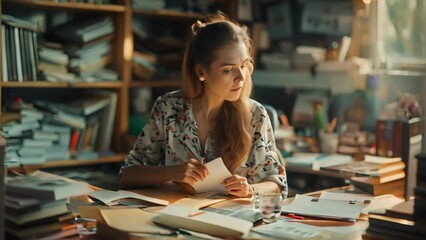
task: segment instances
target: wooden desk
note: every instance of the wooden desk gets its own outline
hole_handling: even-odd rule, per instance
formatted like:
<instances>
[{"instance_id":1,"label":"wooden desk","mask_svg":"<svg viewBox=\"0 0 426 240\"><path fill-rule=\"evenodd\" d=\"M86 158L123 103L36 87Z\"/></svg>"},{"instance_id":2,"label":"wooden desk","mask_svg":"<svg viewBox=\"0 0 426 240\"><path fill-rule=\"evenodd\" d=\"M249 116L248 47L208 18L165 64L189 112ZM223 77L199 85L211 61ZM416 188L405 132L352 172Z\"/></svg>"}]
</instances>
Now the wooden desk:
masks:
<instances>
[{"instance_id":1,"label":"wooden desk","mask_svg":"<svg viewBox=\"0 0 426 240\"><path fill-rule=\"evenodd\" d=\"M138 189L133 191L147 196L154 197L170 201L171 203L185 196L185 195L179 192L175 185L171 184L164 184L164 185L157 187ZM352 226L358 224L362 226L365 225L365 219L361 220L356 223L335 221L324 219L320 220L308 219L307 217L305 223L310 225L319 226L326 226L330 227L335 226ZM115 237L119 236L121 240L122 239L135 239L130 237L128 233L124 233L121 231L114 229L112 229L105 224L101 223L99 229L104 232L97 238L89 238L92 239L118 239ZM218 204L213 206L221 205L221 207L225 206L229 206L236 205L245 206L251 209L251 202L249 198L234 198ZM260 235L252 231L249 236L246 236L250 239L261 239L266 237L264 235ZM336 188L328 189L326 190L330 191L345 191L351 188L348 186ZM307 194L313 196L318 196L322 191L318 191ZM165 238L169 240L170 236L155 236L156 239L158 237L162 239ZM160 209L163 207L154 207L153 209L155 213L155 211ZM291 199L290 199L285 200L290 203ZM363 233L359 232L360 236Z\"/></svg>"}]
</instances>

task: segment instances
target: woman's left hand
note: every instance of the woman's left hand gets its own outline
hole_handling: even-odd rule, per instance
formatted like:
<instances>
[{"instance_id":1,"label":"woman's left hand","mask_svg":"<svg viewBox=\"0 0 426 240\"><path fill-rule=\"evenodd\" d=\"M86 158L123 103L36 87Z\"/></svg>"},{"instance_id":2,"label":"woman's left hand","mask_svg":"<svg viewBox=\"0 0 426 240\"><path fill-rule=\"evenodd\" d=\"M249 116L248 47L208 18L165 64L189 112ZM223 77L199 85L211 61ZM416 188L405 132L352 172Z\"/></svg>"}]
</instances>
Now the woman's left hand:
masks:
<instances>
[{"instance_id":1,"label":"woman's left hand","mask_svg":"<svg viewBox=\"0 0 426 240\"><path fill-rule=\"evenodd\" d=\"M251 188L249 184L248 183L246 178L238 175L234 175L230 177L226 179L225 178L224 185L229 195L230 194L239 197L247 197L250 193Z\"/></svg>"}]
</instances>

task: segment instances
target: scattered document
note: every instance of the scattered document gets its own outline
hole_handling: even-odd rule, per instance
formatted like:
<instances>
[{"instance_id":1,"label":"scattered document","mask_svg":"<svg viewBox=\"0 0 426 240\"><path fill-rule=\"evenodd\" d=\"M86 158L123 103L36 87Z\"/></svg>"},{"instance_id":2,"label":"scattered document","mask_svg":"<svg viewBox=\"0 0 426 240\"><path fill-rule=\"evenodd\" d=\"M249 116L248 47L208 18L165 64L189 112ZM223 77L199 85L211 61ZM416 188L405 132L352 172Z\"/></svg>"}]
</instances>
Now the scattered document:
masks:
<instances>
[{"instance_id":1,"label":"scattered document","mask_svg":"<svg viewBox=\"0 0 426 240\"><path fill-rule=\"evenodd\" d=\"M100 211L103 218L107 224L111 227L127 232L141 233L164 234L171 234L175 232L152 223L152 219L154 217L158 215L151 213L136 208L116 209L112 208L101 208Z\"/></svg>"},{"instance_id":2,"label":"scattered document","mask_svg":"<svg viewBox=\"0 0 426 240\"><path fill-rule=\"evenodd\" d=\"M308 216L325 218L334 219L345 221L355 222L359 216L363 208L365 208L371 201L341 200L324 199L301 195L297 194L293 201L289 204L282 207L282 212L287 213L291 213Z\"/></svg>"},{"instance_id":3,"label":"scattered document","mask_svg":"<svg viewBox=\"0 0 426 240\"><path fill-rule=\"evenodd\" d=\"M187 206L195 207L198 209L204 208L217 203L227 200L226 198L217 198L213 199L205 198L198 198L186 197L188 198L183 198L173 203Z\"/></svg>"},{"instance_id":4,"label":"scattered document","mask_svg":"<svg viewBox=\"0 0 426 240\"><path fill-rule=\"evenodd\" d=\"M208 174L205 180L200 182L196 182L193 186L195 190L196 193L200 193L212 191L215 192L226 192L225 188L223 184L224 180L232 176L232 175L223 163L222 158L217 158L207 163L206 164L206 165L210 174Z\"/></svg>"},{"instance_id":5,"label":"scattered document","mask_svg":"<svg viewBox=\"0 0 426 240\"><path fill-rule=\"evenodd\" d=\"M292 222L288 222L281 220L270 224L261 225L252 229L252 231L256 232L272 237L294 240L301 239L306 240L310 240L329 239L325 232L321 230L321 228L301 223Z\"/></svg>"},{"instance_id":6,"label":"scattered document","mask_svg":"<svg viewBox=\"0 0 426 240\"><path fill-rule=\"evenodd\" d=\"M148 202L160 205L168 205L169 203L168 201L156 198L146 196L132 192L123 190L116 191L106 190L96 190L98 191L93 191L88 194L89 196L90 197L100 201L105 204L109 206L115 205L119 204L118 200L129 198L142 200Z\"/></svg>"}]
</instances>

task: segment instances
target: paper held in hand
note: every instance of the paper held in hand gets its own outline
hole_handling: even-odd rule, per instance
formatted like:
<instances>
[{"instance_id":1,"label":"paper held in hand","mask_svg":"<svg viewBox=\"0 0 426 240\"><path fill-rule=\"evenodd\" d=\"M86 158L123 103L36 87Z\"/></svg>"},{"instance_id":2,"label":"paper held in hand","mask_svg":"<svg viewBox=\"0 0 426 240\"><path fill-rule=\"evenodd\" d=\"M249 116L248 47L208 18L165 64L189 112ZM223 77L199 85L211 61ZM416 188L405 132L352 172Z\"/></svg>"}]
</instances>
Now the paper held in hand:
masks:
<instances>
[{"instance_id":1,"label":"paper held in hand","mask_svg":"<svg viewBox=\"0 0 426 240\"><path fill-rule=\"evenodd\" d=\"M226 167L223 162L222 158L219 157L205 164L208 169L209 173L204 181L200 182L196 182L193 186L194 189L196 193L210 192L226 192L225 188L223 184L224 180L232 176L232 175Z\"/></svg>"}]
</instances>

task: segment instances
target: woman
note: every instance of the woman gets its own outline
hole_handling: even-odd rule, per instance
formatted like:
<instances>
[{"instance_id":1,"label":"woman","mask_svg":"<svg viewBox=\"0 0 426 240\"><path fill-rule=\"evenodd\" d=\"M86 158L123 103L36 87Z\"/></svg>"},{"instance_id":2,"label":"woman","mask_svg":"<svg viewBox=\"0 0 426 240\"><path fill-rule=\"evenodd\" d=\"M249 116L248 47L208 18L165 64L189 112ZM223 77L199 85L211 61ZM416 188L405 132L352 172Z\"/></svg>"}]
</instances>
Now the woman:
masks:
<instances>
[{"instance_id":1,"label":"woman","mask_svg":"<svg viewBox=\"0 0 426 240\"><path fill-rule=\"evenodd\" d=\"M193 37L189 42L185 53L183 67L183 90L169 93L158 98L154 104L148 124L144 127L120 172L122 189L156 185L168 181L180 182L193 185L196 181L202 181L209 173L204 163L220 157L233 175L223 182L228 193L240 197L250 197L255 190L281 192L286 196L287 192L287 185L285 171L276 148L270 121L265 109L257 102L249 98L252 89L251 74L253 70L252 47L247 28L230 21L222 14L207 15L203 23L198 21L192 25Z\"/></svg>"}]
</instances>

